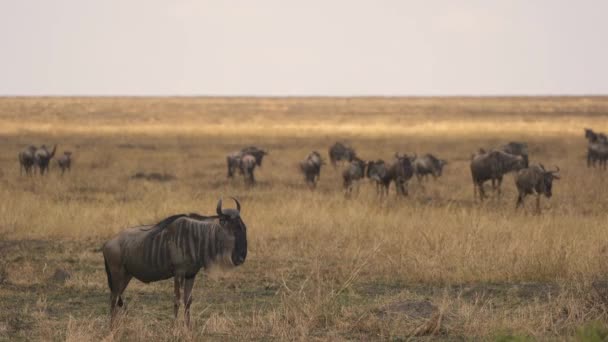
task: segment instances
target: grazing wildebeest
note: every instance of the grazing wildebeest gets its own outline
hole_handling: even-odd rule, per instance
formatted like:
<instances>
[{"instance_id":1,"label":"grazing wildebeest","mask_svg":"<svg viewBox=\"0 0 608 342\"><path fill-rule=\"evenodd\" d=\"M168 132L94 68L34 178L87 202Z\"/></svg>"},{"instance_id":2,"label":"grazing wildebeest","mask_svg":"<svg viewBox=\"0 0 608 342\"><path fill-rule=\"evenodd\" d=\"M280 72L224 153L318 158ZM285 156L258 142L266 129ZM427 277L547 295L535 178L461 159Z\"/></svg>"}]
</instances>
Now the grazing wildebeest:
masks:
<instances>
[{"instance_id":1,"label":"grazing wildebeest","mask_svg":"<svg viewBox=\"0 0 608 342\"><path fill-rule=\"evenodd\" d=\"M50 153L46 147L47 146L43 145L35 151L35 161L36 165L39 169L40 175L44 175L46 171L48 174L50 160L54 157L56 151L57 145L54 145L53 149Z\"/></svg>"},{"instance_id":2,"label":"grazing wildebeest","mask_svg":"<svg viewBox=\"0 0 608 342\"><path fill-rule=\"evenodd\" d=\"M348 198L352 193L353 184L365 177L366 162L362 160L355 156L350 163L346 169L342 172L343 182L343 186L345 190L345 194Z\"/></svg>"},{"instance_id":3,"label":"grazing wildebeest","mask_svg":"<svg viewBox=\"0 0 608 342\"><path fill-rule=\"evenodd\" d=\"M517 171L525 167L523 157L510 154L496 150L495 150L484 153L480 153L474 154L470 164L471 173L474 186L474 198L477 198L477 190L479 190L480 199L483 200L485 196L485 192L483 188L483 183L491 179L493 188L498 191L499 196L503 175L512 171Z\"/></svg>"},{"instance_id":4,"label":"grazing wildebeest","mask_svg":"<svg viewBox=\"0 0 608 342\"><path fill-rule=\"evenodd\" d=\"M240 216L241 206L235 198L237 209L222 209L222 198L217 203L217 216L206 217L194 214L184 214L171 216L154 225L139 226L125 230L104 244L102 248L110 293L111 320L113 323L118 309L123 306L122 294L133 277L145 283L174 278L174 315L177 319L180 302L180 292L183 288L183 300L185 307L185 321L189 326L192 298L191 293L196 275L203 268L207 269L214 265L238 266L244 262L247 254L247 245L246 226Z\"/></svg>"},{"instance_id":5,"label":"grazing wildebeest","mask_svg":"<svg viewBox=\"0 0 608 342\"><path fill-rule=\"evenodd\" d=\"M510 142L498 148L497 150L503 151L503 152L518 156L522 156L524 162L524 166L528 168L529 162L529 156L528 147L527 143L523 142Z\"/></svg>"},{"instance_id":6,"label":"grazing wildebeest","mask_svg":"<svg viewBox=\"0 0 608 342\"><path fill-rule=\"evenodd\" d=\"M57 159L57 163L61 171L62 176L66 170L71 172L71 158L72 152L68 151L64 151L64 154Z\"/></svg>"},{"instance_id":7,"label":"grazing wildebeest","mask_svg":"<svg viewBox=\"0 0 608 342\"><path fill-rule=\"evenodd\" d=\"M313 189L316 187L316 183L320 178L320 172L323 162L320 155L317 151L312 151L306 158L306 159L300 162L299 165L301 172L304 174L306 183Z\"/></svg>"},{"instance_id":8,"label":"grazing wildebeest","mask_svg":"<svg viewBox=\"0 0 608 342\"><path fill-rule=\"evenodd\" d=\"M524 204L524 198L529 195L536 193L536 209L539 214L540 212L540 196L544 195L549 199L552 195L552 184L553 180L559 180L560 178L557 174L560 169L556 167L556 171L546 171L543 165L539 164L540 165L533 165L528 168L525 168L518 171L515 181L518 191L518 196L516 204L516 209Z\"/></svg>"},{"instance_id":9,"label":"grazing wildebeest","mask_svg":"<svg viewBox=\"0 0 608 342\"><path fill-rule=\"evenodd\" d=\"M257 165L256 160L254 156L249 154L246 154L240 158L240 163L239 167L241 172L244 176L245 184L250 185L255 185L254 171Z\"/></svg>"},{"instance_id":10,"label":"grazing wildebeest","mask_svg":"<svg viewBox=\"0 0 608 342\"><path fill-rule=\"evenodd\" d=\"M24 170L27 175L31 175L31 170L35 163L35 153L37 149L35 146L31 145L19 152L18 157L20 165L20 175L22 175Z\"/></svg>"},{"instance_id":11,"label":"grazing wildebeest","mask_svg":"<svg viewBox=\"0 0 608 342\"><path fill-rule=\"evenodd\" d=\"M335 144L330 147L328 152L331 164L336 167L338 161L344 160L350 162L356 157L356 153L354 149L340 142L336 142Z\"/></svg>"},{"instance_id":12,"label":"grazing wildebeest","mask_svg":"<svg viewBox=\"0 0 608 342\"><path fill-rule=\"evenodd\" d=\"M447 163L445 160L436 158L433 154L426 154L419 157L414 157L413 166L414 172L419 182L430 174L432 175L434 179L441 176L443 168Z\"/></svg>"}]
</instances>

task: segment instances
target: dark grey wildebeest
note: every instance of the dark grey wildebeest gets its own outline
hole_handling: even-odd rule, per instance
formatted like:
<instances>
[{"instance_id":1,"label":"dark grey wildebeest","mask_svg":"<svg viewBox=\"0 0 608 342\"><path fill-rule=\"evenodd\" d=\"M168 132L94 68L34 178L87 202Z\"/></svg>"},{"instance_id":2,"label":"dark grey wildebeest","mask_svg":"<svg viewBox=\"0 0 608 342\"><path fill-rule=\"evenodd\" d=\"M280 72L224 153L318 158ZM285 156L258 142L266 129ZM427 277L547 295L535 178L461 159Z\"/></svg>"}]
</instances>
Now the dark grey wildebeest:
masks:
<instances>
[{"instance_id":1,"label":"dark grey wildebeest","mask_svg":"<svg viewBox=\"0 0 608 342\"><path fill-rule=\"evenodd\" d=\"M513 171L517 171L524 168L524 161L523 157L510 154L496 150L495 150L484 153L478 153L474 154L470 164L471 173L474 187L474 198L477 198L477 191L479 191L480 200L483 200L485 196L483 185L486 181L491 180L493 189L495 189L500 196L502 179L505 174Z\"/></svg>"},{"instance_id":2,"label":"dark grey wildebeest","mask_svg":"<svg viewBox=\"0 0 608 342\"><path fill-rule=\"evenodd\" d=\"M394 162L388 166L383 160L372 161L368 163L367 173L367 177L376 182L377 186L377 190L381 196L385 194L388 195L391 182L395 184L396 194L399 196L408 196L407 182L412 178L414 171L411 158L406 155L400 155L396 152Z\"/></svg>"},{"instance_id":3,"label":"dark grey wildebeest","mask_svg":"<svg viewBox=\"0 0 608 342\"><path fill-rule=\"evenodd\" d=\"M549 199L552 195L552 186L553 180L557 180L561 179L558 175L559 169L557 166L555 171L546 171L543 165L539 164L540 165L533 165L528 168L525 168L518 171L515 181L518 191L518 196L516 204L516 209L524 204L524 198L528 195L536 193L536 209L539 214L540 212L540 196L544 195Z\"/></svg>"},{"instance_id":4,"label":"dark grey wildebeest","mask_svg":"<svg viewBox=\"0 0 608 342\"><path fill-rule=\"evenodd\" d=\"M262 149L255 146L249 146L242 149L241 152L244 155L249 154L253 156L254 156L257 166L262 166L262 163L264 156L269 154L267 151Z\"/></svg>"},{"instance_id":5,"label":"dark grey wildebeest","mask_svg":"<svg viewBox=\"0 0 608 342\"><path fill-rule=\"evenodd\" d=\"M244 178L246 185L254 185L255 183L254 171L257 165L256 160L254 156L249 154L245 154L240 158L240 162L239 167L242 174Z\"/></svg>"},{"instance_id":6,"label":"dark grey wildebeest","mask_svg":"<svg viewBox=\"0 0 608 342\"><path fill-rule=\"evenodd\" d=\"M523 142L510 142L496 149L503 152L522 157L524 161L524 166L528 168L529 162L529 156L528 147L527 143Z\"/></svg>"},{"instance_id":7,"label":"dark grey wildebeest","mask_svg":"<svg viewBox=\"0 0 608 342\"><path fill-rule=\"evenodd\" d=\"M240 216L241 206L235 198L237 209L222 209L222 199L217 204L217 216L206 217L194 214L184 214L171 216L154 225L134 227L122 232L104 244L102 248L108 283L111 293L110 299L111 319L113 323L119 308L123 306L122 294L133 277L145 283L174 278L174 315L177 319L182 289L185 308L185 321L189 326L192 298L191 294L195 278L201 268L207 269L213 265L236 266L240 265L245 261L247 254L247 241L246 226Z\"/></svg>"},{"instance_id":8,"label":"dark grey wildebeest","mask_svg":"<svg viewBox=\"0 0 608 342\"><path fill-rule=\"evenodd\" d=\"M266 150L261 149L254 146L246 147L239 151L230 153L226 156L227 166L227 177L232 179L235 171L241 171L240 164L241 166L241 158L246 155L252 155L255 159L256 165L261 167L264 156L269 154Z\"/></svg>"},{"instance_id":9,"label":"dark grey wildebeest","mask_svg":"<svg viewBox=\"0 0 608 342\"><path fill-rule=\"evenodd\" d=\"M356 157L356 153L354 149L340 142L336 142L335 144L330 147L328 153L332 166L336 167L338 161L346 161L351 162Z\"/></svg>"},{"instance_id":10,"label":"dark grey wildebeest","mask_svg":"<svg viewBox=\"0 0 608 342\"><path fill-rule=\"evenodd\" d=\"M447 164L447 160L440 159L431 154L425 154L425 155L413 158L413 166L414 172L419 182L424 178L427 178L429 174L433 176L434 180L442 175L443 167Z\"/></svg>"},{"instance_id":11,"label":"dark grey wildebeest","mask_svg":"<svg viewBox=\"0 0 608 342\"><path fill-rule=\"evenodd\" d=\"M56 151L57 145L54 145L53 149L49 152L46 146L42 145L41 147L36 150L34 155L35 157L35 163L39 170L41 176L46 172L48 173L50 160L54 157Z\"/></svg>"},{"instance_id":12,"label":"dark grey wildebeest","mask_svg":"<svg viewBox=\"0 0 608 342\"><path fill-rule=\"evenodd\" d=\"M346 169L343 170L342 175L343 181L343 185L345 192L345 194L348 198L352 193L354 184L365 177L366 162L362 160L355 156L349 164Z\"/></svg>"},{"instance_id":13,"label":"dark grey wildebeest","mask_svg":"<svg viewBox=\"0 0 608 342\"><path fill-rule=\"evenodd\" d=\"M320 154L316 151L312 151L304 160L299 163L299 167L301 171L304 175L306 183L308 184L311 189L314 189L318 180L320 179L320 173L322 164L323 166L323 161Z\"/></svg>"},{"instance_id":14,"label":"dark grey wildebeest","mask_svg":"<svg viewBox=\"0 0 608 342\"><path fill-rule=\"evenodd\" d=\"M26 148L19 152L18 156L20 167L20 175L22 175L24 170L27 175L31 175L32 168L35 164L35 153L37 149L34 145L30 145L26 147Z\"/></svg>"},{"instance_id":15,"label":"dark grey wildebeest","mask_svg":"<svg viewBox=\"0 0 608 342\"><path fill-rule=\"evenodd\" d=\"M376 186L376 193L383 196L385 188L384 184L384 180L387 174L387 166L384 160L379 159L374 161L368 161L366 173L366 177L373 181Z\"/></svg>"},{"instance_id":16,"label":"dark grey wildebeest","mask_svg":"<svg viewBox=\"0 0 608 342\"><path fill-rule=\"evenodd\" d=\"M606 165L608 160L608 140L605 135L601 133L597 133L590 129L585 128L585 137L588 141L587 156L587 167L595 167L598 161L600 168L606 169Z\"/></svg>"},{"instance_id":17,"label":"dark grey wildebeest","mask_svg":"<svg viewBox=\"0 0 608 342\"><path fill-rule=\"evenodd\" d=\"M57 163L61 171L62 176L66 170L70 172L71 172L71 166L72 160L71 158L72 152L68 151L64 151L64 154L57 159Z\"/></svg>"}]
</instances>

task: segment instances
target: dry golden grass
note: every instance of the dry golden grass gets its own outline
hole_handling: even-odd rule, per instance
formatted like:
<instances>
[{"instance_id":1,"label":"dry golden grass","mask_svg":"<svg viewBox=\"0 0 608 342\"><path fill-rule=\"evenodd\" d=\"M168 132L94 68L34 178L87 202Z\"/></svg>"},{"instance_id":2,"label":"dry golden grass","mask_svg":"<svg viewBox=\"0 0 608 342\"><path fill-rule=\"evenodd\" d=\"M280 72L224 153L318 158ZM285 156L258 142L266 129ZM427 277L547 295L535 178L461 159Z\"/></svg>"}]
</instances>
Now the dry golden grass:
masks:
<instances>
[{"instance_id":1,"label":"dry golden grass","mask_svg":"<svg viewBox=\"0 0 608 342\"><path fill-rule=\"evenodd\" d=\"M608 321L608 275L607 172L586 168L583 126L608 131L608 97L568 98L366 98L344 99L322 98L261 99L251 98L0 98L0 197L0 339L119 340L269 340L405 339L415 336L494 339L513 334L543 339L569 339L601 332ZM199 276L195 285L193 310L194 326L191 332L172 321L172 283L168 281L147 285L133 281L126 292L129 310L116 332L108 331L108 292L100 247L105 240L126 227L142 223L152 223L172 214L186 212L212 213L219 196L235 195L242 201L250 248L246 264L230 272L214 271ZM341 190L340 171L325 167L317 191L309 192L295 165L314 148L326 156L328 146L337 140L348 140L365 159L390 159L394 152L431 152L450 160L442 179L420 185L412 179L409 198L396 201L393 188L388 200L377 200L373 186L363 181L358 197L346 201ZM553 199L542 201L543 215L533 215L532 197L521 212L514 211L515 191L511 175L504 179L504 197L476 205L467 165L472 151L512 140L529 142L532 162L561 167L562 178L555 186ZM48 178L19 176L17 152L27 144L52 144L74 152L74 171L62 178L55 167ZM257 175L259 184L250 190L240 180L226 181L225 154L254 143L271 151ZM139 171L173 173L178 179L168 182L134 180L129 177ZM73 276L64 283L50 280L57 267L69 271Z\"/></svg>"}]
</instances>

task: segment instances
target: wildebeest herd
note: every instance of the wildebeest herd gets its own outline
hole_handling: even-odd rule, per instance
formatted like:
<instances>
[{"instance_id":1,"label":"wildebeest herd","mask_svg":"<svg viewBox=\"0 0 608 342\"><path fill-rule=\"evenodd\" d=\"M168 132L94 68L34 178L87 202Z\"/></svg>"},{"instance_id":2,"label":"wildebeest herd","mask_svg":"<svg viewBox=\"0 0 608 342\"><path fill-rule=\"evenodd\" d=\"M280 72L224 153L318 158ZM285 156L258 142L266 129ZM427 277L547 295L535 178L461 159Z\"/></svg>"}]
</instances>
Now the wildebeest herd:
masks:
<instances>
[{"instance_id":1,"label":"wildebeest herd","mask_svg":"<svg viewBox=\"0 0 608 342\"><path fill-rule=\"evenodd\" d=\"M214 216L204 216L196 214L183 214L171 216L154 225L134 227L126 230L104 244L103 249L104 260L108 283L111 293L111 316L113 322L119 308L123 306L122 294L132 277L147 283L174 277L175 286L174 314L177 318L180 301L184 302L186 325L190 322L191 295L195 277L201 268L207 268L215 264L238 266L244 262L247 254L246 226L241 217L241 204L235 199L236 209L223 209L220 198ZM349 197L358 191L360 181L367 178L375 185L378 196L388 196L390 184L394 184L396 196L408 196L408 182L415 176L420 183L430 176L436 179L441 176L448 162L428 152L419 156L396 153L391 161L379 159L366 161L360 158L353 147L337 142L329 148L328 155L334 170L344 163L341 173L345 195ZM558 166L553 170L547 170L541 163L529 164L528 144L521 142L511 142L505 145L489 149L481 148L470 156L470 167L475 199L482 201L486 198L484 183L491 180L492 189L500 196L503 177L510 172L516 172L515 183L518 192L515 208L521 207L527 195L536 194L536 210L540 214L540 196L552 197L552 181L560 179ZM233 178L237 172L242 175L246 184L250 186L255 184L254 171L269 153L265 150L254 146L249 146L226 156L228 178ZM31 145L20 151L18 157L21 174L33 175L38 168L40 176L48 173L51 159L55 156L56 144L50 152L45 145L38 147ZM605 170L608 157L608 140L605 134L585 128L585 137L588 141L587 166ZM321 174L321 169L325 162L318 151L312 151L298 165L306 183L311 189L315 188ZM71 169L71 152L67 151L56 160L62 174Z\"/></svg>"},{"instance_id":2,"label":"wildebeest herd","mask_svg":"<svg viewBox=\"0 0 608 342\"><path fill-rule=\"evenodd\" d=\"M25 171L26 175L32 175L38 168L40 175L48 174L51 159L55 156L57 145L54 145L52 151L49 151L45 144L39 147L32 145L28 146L18 153L18 157L20 168L20 175ZM64 154L57 159L57 164L61 170L62 176L66 170L70 172L71 166L71 151L65 151Z\"/></svg>"}]
</instances>

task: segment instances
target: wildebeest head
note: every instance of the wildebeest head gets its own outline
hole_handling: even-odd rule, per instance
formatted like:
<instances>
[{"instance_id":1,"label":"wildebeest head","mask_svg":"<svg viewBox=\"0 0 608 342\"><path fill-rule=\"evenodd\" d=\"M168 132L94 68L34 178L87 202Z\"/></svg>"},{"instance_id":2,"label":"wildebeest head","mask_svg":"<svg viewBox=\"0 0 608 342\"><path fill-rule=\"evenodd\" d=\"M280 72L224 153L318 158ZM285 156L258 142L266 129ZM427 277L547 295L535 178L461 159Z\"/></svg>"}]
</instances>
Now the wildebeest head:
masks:
<instances>
[{"instance_id":1,"label":"wildebeest head","mask_svg":"<svg viewBox=\"0 0 608 342\"><path fill-rule=\"evenodd\" d=\"M598 138L596 133L591 129L587 128L584 128L585 134L585 138L590 142L595 142L597 139Z\"/></svg>"},{"instance_id":2,"label":"wildebeest head","mask_svg":"<svg viewBox=\"0 0 608 342\"><path fill-rule=\"evenodd\" d=\"M543 194L548 198L552 197L552 184L553 180L559 180L560 178L558 174L559 172L559 167L556 167L556 171L546 171L543 165L541 163L540 166L543 172L543 180L540 184L539 189L536 189L538 193Z\"/></svg>"},{"instance_id":3,"label":"wildebeest head","mask_svg":"<svg viewBox=\"0 0 608 342\"><path fill-rule=\"evenodd\" d=\"M247 240L246 231L247 229L245 224L240 217L241 206L237 199L230 197L235 201L237 208L235 209L230 208L222 209L222 198L218 202L216 211L219 218L220 224L226 231L228 235L228 245L234 243L234 247L232 251L231 258L232 263L236 266L240 265L245 261L247 254Z\"/></svg>"}]
</instances>

